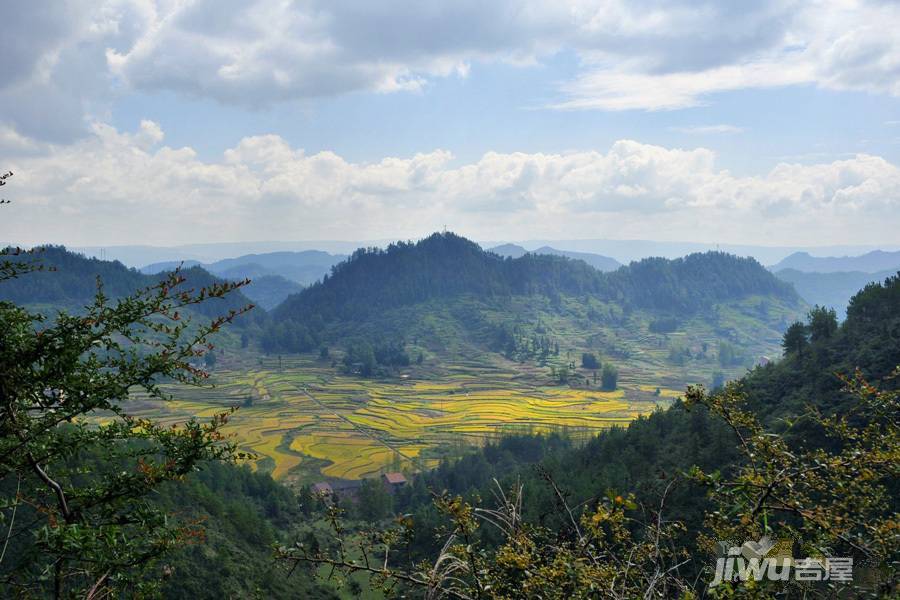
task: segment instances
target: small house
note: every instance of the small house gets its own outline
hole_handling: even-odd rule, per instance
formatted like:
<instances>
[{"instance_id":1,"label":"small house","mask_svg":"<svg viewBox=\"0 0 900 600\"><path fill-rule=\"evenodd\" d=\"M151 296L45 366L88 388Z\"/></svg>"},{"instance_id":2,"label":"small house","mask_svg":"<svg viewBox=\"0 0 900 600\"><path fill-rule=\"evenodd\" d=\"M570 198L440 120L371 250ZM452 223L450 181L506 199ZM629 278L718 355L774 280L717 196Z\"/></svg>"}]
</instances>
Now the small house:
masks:
<instances>
[{"instance_id":1,"label":"small house","mask_svg":"<svg viewBox=\"0 0 900 600\"><path fill-rule=\"evenodd\" d=\"M387 491L392 494L407 484L407 480L403 474L398 472L390 472L382 475L382 481Z\"/></svg>"}]
</instances>

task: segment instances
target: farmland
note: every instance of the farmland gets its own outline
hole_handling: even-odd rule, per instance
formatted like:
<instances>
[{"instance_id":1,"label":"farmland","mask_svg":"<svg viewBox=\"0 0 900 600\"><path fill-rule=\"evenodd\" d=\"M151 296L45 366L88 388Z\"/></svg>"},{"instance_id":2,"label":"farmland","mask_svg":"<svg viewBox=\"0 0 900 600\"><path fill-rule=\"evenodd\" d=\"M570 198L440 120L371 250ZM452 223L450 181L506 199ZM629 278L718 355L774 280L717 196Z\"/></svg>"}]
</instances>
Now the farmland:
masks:
<instances>
[{"instance_id":1,"label":"farmland","mask_svg":"<svg viewBox=\"0 0 900 600\"><path fill-rule=\"evenodd\" d=\"M779 353L780 326L794 315L793 308L771 300L762 316L759 297L717 306L716 320L700 315L681 321L678 330L663 334L649 333L650 315L636 312L608 327L592 323L584 303L569 301L555 311L537 301L514 306L518 327L527 332L547 332L563 349L548 356L512 357L486 351L478 341L488 336L476 326L464 326L455 311L501 321L511 313L492 313L481 304L459 302L452 306L425 305L404 311L405 321L394 315L385 316L371 336L405 327L409 356L423 356L423 363L393 370L389 376L365 378L342 371L340 349L324 360L315 354L266 355L231 343L221 346L209 387L162 386L173 399L162 401L135 394L128 409L131 414L155 418L167 423L183 422L193 416L205 419L234 405L240 406L225 429L241 447L255 454L252 465L287 483L306 483L327 478L361 479L389 470L416 471L426 469L505 433L563 431L570 436L581 439L611 426L624 426L638 416L667 405L693 383L709 384L718 370L729 379L740 375L757 357ZM578 368L581 352L593 352L619 369L618 386L615 391L600 391L594 372ZM725 367L717 356L723 339L739 349L744 359ZM554 379L553 372L566 364L571 376L566 384ZM612 309L597 305L595 311Z\"/></svg>"},{"instance_id":2,"label":"farmland","mask_svg":"<svg viewBox=\"0 0 900 600\"><path fill-rule=\"evenodd\" d=\"M243 448L254 453L253 467L270 471L274 477L289 482L307 482L325 477L355 479L377 475L386 469L417 470L435 466L442 457L452 456L505 432L566 430L569 435L587 435L611 426L625 424L678 396L678 389L626 383L619 390L605 391L536 384L526 373L496 368L480 372L461 366L439 378L371 380L340 374L328 365L308 357L293 357L279 361L260 358L254 368L221 369L214 374L212 387L163 386L174 399L163 401L135 394L127 411L133 415L153 417L167 424L182 422L193 416L204 419L231 406L240 406L225 429Z\"/></svg>"}]
</instances>

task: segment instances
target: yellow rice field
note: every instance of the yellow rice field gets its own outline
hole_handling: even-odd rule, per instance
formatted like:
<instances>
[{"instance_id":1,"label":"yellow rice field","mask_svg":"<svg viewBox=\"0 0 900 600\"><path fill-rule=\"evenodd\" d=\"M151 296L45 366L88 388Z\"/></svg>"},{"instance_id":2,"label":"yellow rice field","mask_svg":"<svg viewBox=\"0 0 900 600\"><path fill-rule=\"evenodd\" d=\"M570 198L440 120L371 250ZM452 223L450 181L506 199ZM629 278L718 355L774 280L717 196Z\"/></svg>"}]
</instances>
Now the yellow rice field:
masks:
<instances>
[{"instance_id":1,"label":"yellow rice field","mask_svg":"<svg viewBox=\"0 0 900 600\"><path fill-rule=\"evenodd\" d=\"M325 477L356 479L373 476L391 469L416 470L435 466L446 447L479 444L506 431L548 431L564 429L585 435L616 425L623 425L677 396L678 391L649 385L633 385L612 392L528 384L501 372L483 377L460 370L438 380L367 380L337 374L313 361L296 361L280 370L269 367L251 371L226 369L215 373L215 388L168 387L174 400L164 401L135 396L128 410L133 415L152 417L170 425L194 417L205 419L233 405L242 406L231 418L225 429L241 447L255 454L254 466L270 470L275 478L311 479Z\"/></svg>"}]
</instances>

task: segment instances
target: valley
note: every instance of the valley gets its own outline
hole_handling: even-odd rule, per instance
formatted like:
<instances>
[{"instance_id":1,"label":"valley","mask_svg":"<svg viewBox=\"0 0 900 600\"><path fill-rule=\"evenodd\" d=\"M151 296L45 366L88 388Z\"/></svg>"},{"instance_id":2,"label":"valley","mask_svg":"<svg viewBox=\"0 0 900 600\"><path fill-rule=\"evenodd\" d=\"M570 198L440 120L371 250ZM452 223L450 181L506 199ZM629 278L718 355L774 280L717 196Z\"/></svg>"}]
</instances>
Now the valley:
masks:
<instances>
[{"instance_id":1,"label":"valley","mask_svg":"<svg viewBox=\"0 0 900 600\"><path fill-rule=\"evenodd\" d=\"M589 439L602 429L626 425L634 419L670 405L690 383L710 386L718 373L721 378L737 378L762 357L778 355L779 325L796 313L796 307L770 299L753 297L716 306L716 321L700 315L681 323L676 331L651 333L651 313L636 312L614 325L592 322L577 302L560 301L570 309L551 311L540 298L519 303L520 328L538 322L541 332L560 344L559 355L507 358L503 353L486 351L471 331L432 307L418 307L428 332L410 326L405 352L424 359L372 379L341 371L339 349L326 359L313 354L268 355L232 345L220 349L209 387L162 386L174 400L162 401L135 394L128 413L170 424L196 417L205 419L231 406L240 406L224 431L254 456L251 465L286 483L299 486L326 478L352 480L375 477L386 471L420 472L436 466L442 459L456 459L490 441L512 433L560 432L576 441ZM619 371L616 390L604 390L591 369L581 368L580 361L584 352L594 353ZM722 366L718 353L724 340L731 340L741 357L740 363ZM768 321L759 319L760 302L766 302ZM368 324L389 331L384 322ZM566 382L558 379L561 370L567 370Z\"/></svg>"},{"instance_id":2,"label":"valley","mask_svg":"<svg viewBox=\"0 0 900 600\"><path fill-rule=\"evenodd\" d=\"M809 309L795 292L754 261L720 253L697 254L674 260L649 258L606 273L570 257L530 254L508 259L446 231L416 242L358 251L327 276L268 311L259 307L238 318L230 331L215 334L214 349L193 366L209 371L208 385L197 387L160 382L168 401L133 392L124 408L131 415L171 424L207 418L237 405L225 431L243 450L254 454L249 466L296 487L326 479L359 480L389 471L420 472L475 451L486 443L512 433L562 432L576 443L669 405L694 383L714 388L780 356L783 331ZM62 248L46 248L40 258L55 270L34 274L28 286L18 282L3 289L7 297L47 311L79 310L95 290L91 282L100 274L106 289L117 298L162 278L74 254ZM185 312L195 325L251 302L242 289ZM197 289L219 280L196 265L181 272L184 287Z\"/></svg>"}]
</instances>

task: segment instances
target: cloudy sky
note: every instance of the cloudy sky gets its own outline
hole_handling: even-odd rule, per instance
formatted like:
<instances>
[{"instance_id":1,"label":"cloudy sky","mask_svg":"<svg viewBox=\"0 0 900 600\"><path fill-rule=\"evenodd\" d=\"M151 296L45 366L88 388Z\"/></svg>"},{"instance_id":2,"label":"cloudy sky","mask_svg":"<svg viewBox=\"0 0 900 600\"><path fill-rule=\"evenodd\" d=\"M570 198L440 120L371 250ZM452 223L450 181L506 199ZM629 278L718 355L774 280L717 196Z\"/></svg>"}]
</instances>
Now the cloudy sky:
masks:
<instances>
[{"instance_id":1,"label":"cloudy sky","mask_svg":"<svg viewBox=\"0 0 900 600\"><path fill-rule=\"evenodd\" d=\"M0 242L84 245L279 240L411 238L445 226L476 239L607 238L794 245L900 244L900 4L886 0L720 1L582 0L570 1L432 0L96 0L76 1L8 0L0 43L0 169L16 172L1 196L13 202L0 213Z\"/></svg>"}]
</instances>

